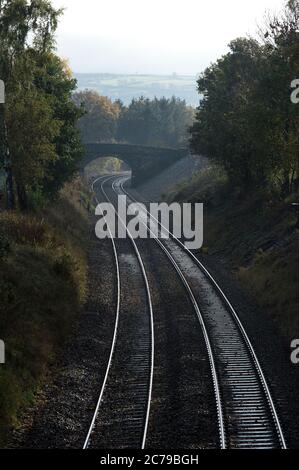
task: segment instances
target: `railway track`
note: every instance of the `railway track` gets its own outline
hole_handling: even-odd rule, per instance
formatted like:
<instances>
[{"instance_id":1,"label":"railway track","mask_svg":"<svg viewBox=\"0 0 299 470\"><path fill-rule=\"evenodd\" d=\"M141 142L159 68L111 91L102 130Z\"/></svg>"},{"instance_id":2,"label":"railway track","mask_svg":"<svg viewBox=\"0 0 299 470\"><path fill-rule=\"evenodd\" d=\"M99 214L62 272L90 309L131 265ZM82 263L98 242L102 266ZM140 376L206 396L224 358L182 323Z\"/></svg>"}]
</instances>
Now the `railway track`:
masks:
<instances>
[{"instance_id":1,"label":"railway track","mask_svg":"<svg viewBox=\"0 0 299 470\"><path fill-rule=\"evenodd\" d=\"M176 270L189 295L199 320L205 340L213 379L219 426L219 443L221 448L242 449L248 448L261 449L286 448L286 443L280 422L268 384L251 342L235 310L213 277L193 253L185 248L181 241L174 237L155 218L154 223L159 224L162 230L167 231L170 236L168 240L155 239ZM139 203L123 186L127 178L113 178L112 189L116 195L126 194L130 202ZM147 212L146 216L151 218L153 223L153 217ZM144 225L144 216L141 221Z\"/></svg>"},{"instance_id":2,"label":"railway track","mask_svg":"<svg viewBox=\"0 0 299 470\"><path fill-rule=\"evenodd\" d=\"M215 280L193 253L186 249L182 243L168 232L170 239L161 241L157 236L155 240L170 262L187 292L196 314L204 337L213 381L219 428L219 448L242 449L249 448L260 449L287 448L282 429L272 396L254 349L236 312ZM120 312L122 288L121 283L121 264L115 240L112 240L118 274L119 298L111 353L103 386L84 448L145 448L149 421L153 380L154 352L154 323L150 289L145 269L139 249L133 237L128 233L129 243L133 248L135 259L135 276L138 265L139 273L139 281L134 287L138 289L140 302L138 310L144 313L140 324L140 316L133 318L132 324L126 322L120 327ZM125 194L130 202L139 203L123 186L128 178L120 177L99 178L94 183L101 182L101 191L107 201L112 202L112 197L107 195L104 186L107 182L114 197ZM126 350L126 342L133 342L137 347L136 351ZM154 223L160 224L161 230L167 230L155 218ZM140 221L150 230L143 216ZM129 356L132 360L129 366L126 360ZM146 212L146 220L153 216ZM142 285L146 292L141 295Z\"/></svg>"},{"instance_id":3,"label":"railway track","mask_svg":"<svg viewBox=\"0 0 299 470\"><path fill-rule=\"evenodd\" d=\"M144 448L146 441L151 401L154 361L154 335L152 301L146 271L136 243L128 231L128 239L123 241L122 254L119 254L116 242L113 238L108 227L115 257L118 287L118 300L114 332L108 364L100 395L84 445L83 449L98 448L120 449L125 448ZM92 189L96 183L101 182L101 191L107 202L109 199L104 188L104 183L112 178L103 177L94 181ZM134 299L134 291L138 291L138 297ZM123 223L120 218L117 223Z\"/></svg>"}]
</instances>

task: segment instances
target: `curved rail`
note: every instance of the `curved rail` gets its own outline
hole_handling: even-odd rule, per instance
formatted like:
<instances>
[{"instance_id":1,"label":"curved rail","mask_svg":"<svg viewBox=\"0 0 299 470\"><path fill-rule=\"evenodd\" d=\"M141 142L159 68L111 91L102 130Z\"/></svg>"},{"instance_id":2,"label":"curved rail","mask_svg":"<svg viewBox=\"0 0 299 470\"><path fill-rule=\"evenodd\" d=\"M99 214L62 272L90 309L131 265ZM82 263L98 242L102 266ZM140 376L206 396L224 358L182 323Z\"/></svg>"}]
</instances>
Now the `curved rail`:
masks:
<instances>
[{"instance_id":1,"label":"curved rail","mask_svg":"<svg viewBox=\"0 0 299 470\"><path fill-rule=\"evenodd\" d=\"M254 364L266 397L275 426L278 438L282 449L286 449L287 447L281 424L279 419L271 393L264 374L252 344L238 315L231 303L217 282L208 270L187 247L163 225L160 221L150 214L148 210L146 210L148 216L158 224L163 230L169 234L171 238L183 248L184 252L188 254L212 284L228 308L240 332L247 347ZM130 194L124 189L124 184L128 178L122 180L120 183L121 190L134 202L140 205L140 203ZM163 244L159 241L161 245L163 245L164 249L168 251Z\"/></svg>"},{"instance_id":2,"label":"curved rail","mask_svg":"<svg viewBox=\"0 0 299 470\"><path fill-rule=\"evenodd\" d=\"M148 430L151 402L153 384L154 366L154 323L152 302L150 289L146 271L142 258L134 239L116 210L115 210L118 220L125 228L133 247L140 266L146 290L147 299L150 317L150 334L151 342L150 365L148 388L144 423L142 436L141 449L145 448ZM99 410L101 405L109 374L111 366L116 343L120 306L120 275L119 264L117 260L117 268L119 284L118 297L117 320L110 357L102 389L87 438L85 444L84 448L88 447L94 426L99 414ZM108 202L112 203L104 188L105 183L114 178L110 176L101 182L101 191ZM116 246L110 229L108 226L108 231L117 255ZM94 189L94 185L104 178L102 177L97 179L93 182L92 189ZM104 219L106 221L105 216Z\"/></svg>"},{"instance_id":3,"label":"curved rail","mask_svg":"<svg viewBox=\"0 0 299 470\"><path fill-rule=\"evenodd\" d=\"M117 301L116 316L113 336L109 358L104 379L99 397L89 430L86 438L84 443L83 450L87 449L89 445L91 437L99 411L102 401L111 366L114 353L117 336L119 321L120 306L121 286L120 274L119 265L118 255L115 242L112 236L109 226L107 225L113 249L114 256L116 265L117 285ZM104 176L97 179L93 182L91 186L92 190L94 190L94 185L103 178L107 179L103 181L107 181L111 179ZM97 197L95 197L98 204L99 204Z\"/></svg>"},{"instance_id":4,"label":"curved rail","mask_svg":"<svg viewBox=\"0 0 299 470\"><path fill-rule=\"evenodd\" d=\"M211 371L215 394L217 411L219 430L220 447L225 450L226 446L226 437L223 413L221 395L216 367L212 348L210 340L204 320L201 311L187 280L179 266L171 254L159 239L145 223L142 220L141 222L154 237L154 239L168 258L175 269L183 284L188 294L197 316L202 330L208 354ZM116 181L113 181L112 187L116 194L118 194L115 188Z\"/></svg>"}]
</instances>

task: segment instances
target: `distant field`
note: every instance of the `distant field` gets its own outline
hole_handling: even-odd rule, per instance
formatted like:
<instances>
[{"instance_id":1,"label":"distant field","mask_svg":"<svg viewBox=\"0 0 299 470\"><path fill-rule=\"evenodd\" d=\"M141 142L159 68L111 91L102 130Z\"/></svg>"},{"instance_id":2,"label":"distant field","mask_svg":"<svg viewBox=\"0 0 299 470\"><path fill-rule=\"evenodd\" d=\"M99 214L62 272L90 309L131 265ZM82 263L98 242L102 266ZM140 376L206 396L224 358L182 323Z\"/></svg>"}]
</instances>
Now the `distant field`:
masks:
<instances>
[{"instance_id":1,"label":"distant field","mask_svg":"<svg viewBox=\"0 0 299 470\"><path fill-rule=\"evenodd\" d=\"M127 75L105 74L74 74L78 81L78 86L79 90L86 89L95 89L101 94L109 97L113 100L121 99L127 105L133 98L137 98L142 95L151 99L155 97L159 98L164 96L170 98L174 95L186 100L187 104L194 106L198 106L199 97L196 88L196 78L191 76L179 76L174 74L170 76L146 75Z\"/></svg>"}]
</instances>

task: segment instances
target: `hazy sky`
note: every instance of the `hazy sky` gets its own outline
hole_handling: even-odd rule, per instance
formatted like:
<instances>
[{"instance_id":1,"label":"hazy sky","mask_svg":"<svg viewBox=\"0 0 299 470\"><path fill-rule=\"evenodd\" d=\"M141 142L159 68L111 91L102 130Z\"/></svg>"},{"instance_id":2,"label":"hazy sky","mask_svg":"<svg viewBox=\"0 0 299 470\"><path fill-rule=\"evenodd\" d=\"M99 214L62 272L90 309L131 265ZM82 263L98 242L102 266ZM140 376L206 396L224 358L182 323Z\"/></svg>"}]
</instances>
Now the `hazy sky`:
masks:
<instances>
[{"instance_id":1,"label":"hazy sky","mask_svg":"<svg viewBox=\"0 0 299 470\"><path fill-rule=\"evenodd\" d=\"M72 69L76 72L100 72L169 74L173 72L181 74L195 74L201 71L211 62L226 52L226 45L236 37L256 32L257 24L261 23L266 10L279 11L284 4L284 0L53 0L55 6L67 8L58 29L58 52L63 56L69 58Z\"/></svg>"}]
</instances>

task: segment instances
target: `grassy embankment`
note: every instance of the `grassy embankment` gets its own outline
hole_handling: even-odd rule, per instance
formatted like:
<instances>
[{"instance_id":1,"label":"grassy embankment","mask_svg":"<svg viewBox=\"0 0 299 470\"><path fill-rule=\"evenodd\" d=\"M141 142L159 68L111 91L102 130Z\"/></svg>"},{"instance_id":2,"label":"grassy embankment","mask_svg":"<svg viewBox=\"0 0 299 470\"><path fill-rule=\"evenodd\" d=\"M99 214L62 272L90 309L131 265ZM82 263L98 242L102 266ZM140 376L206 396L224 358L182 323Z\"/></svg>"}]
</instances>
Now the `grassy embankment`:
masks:
<instances>
[{"instance_id":1,"label":"grassy embankment","mask_svg":"<svg viewBox=\"0 0 299 470\"><path fill-rule=\"evenodd\" d=\"M24 215L17 213L0 212L0 338L6 342L6 364L0 366L0 442L4 444L8 428L17 425L20 410L33 402L35 392L45 378L50 364L54 361L71 330L73 323L78 316L84 299L86 280L86 248L88 237L88 216L83 201L87 201L89 197L80 181L76 181L66 186L56 202L34 214Z\"/></svg>"},{"instance_id":2,"label":"grassy embankment","mask_svg":"<svg viewBox=\"0 0 299 470\"><path fill-rule=\"evenodd\" d=\"M191 181L185 182L175 189L173 193L167 196L167 200L174 200L196 202L204 202L205 206L204 243L203 252L219 256L227 261L245 288L251 292L261 307L271 314L283 332L291 338L298 337L299 329L299 228L297 224L299 216L291 206L291 202L299 200L299 195L294 195L283 201L272 200L268 195L247 194L245 198L240 191L229 189L225 176L219 170L209 169L202 173L195 175Z\"/></svg>"}]
</instances>

